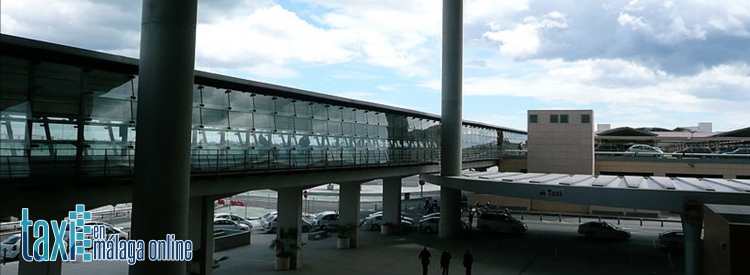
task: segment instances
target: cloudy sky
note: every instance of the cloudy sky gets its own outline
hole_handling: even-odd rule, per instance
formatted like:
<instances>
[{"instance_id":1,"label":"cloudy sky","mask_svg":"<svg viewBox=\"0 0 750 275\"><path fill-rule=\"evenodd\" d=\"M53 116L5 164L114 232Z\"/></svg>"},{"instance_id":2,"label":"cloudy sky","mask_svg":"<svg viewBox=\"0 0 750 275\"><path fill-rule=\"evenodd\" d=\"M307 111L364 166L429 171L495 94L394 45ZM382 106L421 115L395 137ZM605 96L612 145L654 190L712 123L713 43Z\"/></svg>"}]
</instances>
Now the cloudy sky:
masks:
<instances>
[{"instance_id":1,"label":"cloudy sky","mask_svg":"<svg viewBox=\"0 0 750 275\"><path fill-rule=\"evenodd\" d=\"M527 109L594 109L596 122L620 126L674 128L712 121L714 131L726 131L750 126L750 0L621 1L569 0L464 0L464 119L525 130ZM440 114L441 21L442 1L436 0L199 0L196 60L196 69L265 82ZM1 33L138 58L141 1L129 0L2 0L1 4Z\"/></svg>"}]
</instances>

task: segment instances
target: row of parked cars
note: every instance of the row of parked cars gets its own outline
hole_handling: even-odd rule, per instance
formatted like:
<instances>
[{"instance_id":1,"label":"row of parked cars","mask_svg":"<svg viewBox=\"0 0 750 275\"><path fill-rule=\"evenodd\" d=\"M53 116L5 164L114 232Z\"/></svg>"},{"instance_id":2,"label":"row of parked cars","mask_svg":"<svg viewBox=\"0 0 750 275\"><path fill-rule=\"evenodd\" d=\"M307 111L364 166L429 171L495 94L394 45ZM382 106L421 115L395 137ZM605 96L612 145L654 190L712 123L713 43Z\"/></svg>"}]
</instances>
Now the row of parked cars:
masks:
<instances>
[{"instance_id":1,"label":"row of parked cars","mask_svg":"<svg viewBox=\"0 0 750 275\"><path fill-rule=\"evenodd\" d=\"M661 156L665 153L658 147L642 144L633 144L623 151L622 147L620 145L612 144L603 144L594 149L598 152L623 152L627 155L646 156ZM672 153L673 156L677 156L709 154L750 154L750 147L731 147L727 149L714 152L714 151L707 147L687 147Z\"/></svg>"}]
</instances>

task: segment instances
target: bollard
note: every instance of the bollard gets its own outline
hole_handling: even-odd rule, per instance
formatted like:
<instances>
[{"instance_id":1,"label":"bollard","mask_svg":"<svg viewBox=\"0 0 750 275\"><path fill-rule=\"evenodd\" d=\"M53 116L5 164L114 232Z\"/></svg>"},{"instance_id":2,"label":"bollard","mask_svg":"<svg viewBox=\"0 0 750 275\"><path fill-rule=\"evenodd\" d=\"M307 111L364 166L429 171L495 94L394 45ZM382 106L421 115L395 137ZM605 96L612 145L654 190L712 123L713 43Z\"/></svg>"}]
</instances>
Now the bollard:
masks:
<instances>
[{"instance_id":1,"label":"bollard","mask_svg":"<svg viewBox=\"0 0 750 275\"><path fill-rule=\"evenodd\" d=\"M378 210L377 209L377 204L374 204L374 209L377 213Z\"/></svg>"},{"instance_id":2,"label":"bollard","mask_svg":"<svg viewBox=\"0 0 750 275\"><path fill-rule=\"evenodd\" d=\"M661 227L664 227L664 220L661 220Z\"/></svg>"},{"instance_id":3,"label":"bollard","mask_svg":"<svg viewBox=\"0 0 750 275\"><path fill-rule=\"evenodd\" d=\"M562 216L563 215L559 214L559 222L562 222Z\"/></svg>"},{"instance_id":4,"label":"bollard","mask_svg":"<svg viewBox=\"0 0 750 275\"><path fill-rule=\"evenodd\" d=\"M643 219L640 219L640 226L643 226Z\"/></svg>"},{"instance_id":5,"label":"bollard","mask_svg":"<svg viewBox=\"0 0 750 275\"><path fill-rule=\"evenodd\" d=\"M578 218L578 222L580 225L581 221L581 217L579 214Z\"/></svg>"},{"instance_id":6,"label":"bollard","mask_svg":"<svg viewBox=\"0 0 750 275\"><path fill-rule=\"evenodd\" d=\"M525 213L521 212L521 220L524 220L524 214Z\"/></svg>"},{"instance_id":7,"label":"bollard","mask_svg":"<svg viewBox=\"0 0 750 275\"><path fill-rule=\"evenodd\" d=\"M542 215L540 212L539 216L539 220L542 221Z\"/></svg>"},{"instance_id":8,"label":"bollard","mask_svg":"<svg viewBox=\"0 0 750 275\"><path fill-rule=\"evenodd\" d=\"M620 225L621 224L620 219L621 218L617 217L617 224Z\"/></svg>"},{"instance_id":9,"label":"bollard","mask_svg":"<svg viewBox=\"0 0 750 275\"><path fill-rule=\"evenodd\" d=\"M603 221L601 220L601 216L599 216L598 219L599 222Z\"/></svg>"}]
</instances>

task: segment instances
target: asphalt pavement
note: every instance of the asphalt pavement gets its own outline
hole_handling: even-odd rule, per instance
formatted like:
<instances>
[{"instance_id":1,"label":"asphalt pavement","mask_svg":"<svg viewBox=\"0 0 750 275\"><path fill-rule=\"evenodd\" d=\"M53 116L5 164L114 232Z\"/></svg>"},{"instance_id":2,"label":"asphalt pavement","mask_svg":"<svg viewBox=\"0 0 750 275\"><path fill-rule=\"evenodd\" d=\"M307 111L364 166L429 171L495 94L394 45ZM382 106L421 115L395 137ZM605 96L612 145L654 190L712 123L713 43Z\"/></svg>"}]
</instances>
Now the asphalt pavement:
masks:
<instances>
[{"instance_id":1,"label":"asphalt pavement","mask_svg":"<svg viewBox=\"0 0 750 275\"><path fill-rule=\"evenodd\" d=\"M540 221L528 218L524 221L529 225L529 231L522 235L468 233L464 237L452 239L442 239L435 235L421 234L415 230L394 235L382 235L378 232L360 230L360 247L356 249L338 250L335 235L318 240L305 240L302 250L303 266L297 270L284 271L283 274L422 274L418 256L423 247L427 247L433 255L428 274L440 274L439 258L442 251L447 248L453 257L449 274L465 274L461 263L464 252L469 248L474 256L473 274L656 274L683 274L684 258L679 251L672 251L654 247L653 240L659 232L680 228L678 224L667 224L665 228L656 223L641 225L636 221L623 221L621 227L633 231L633 237L627 241L597 241L578 236L575 230L578 224L577 219L565 219L561 222L553 219ZM268 247L274 235L254 231L249 245L215 253L215 258L229 256L215 271L214 275L261 274L280 274L274 270L274 253ZM119 275L129 274L127 264L123 262L63 262L63 274L92 275L96 274ZM16 275L18 262L12 262L0 267L0 275Z\"/></svg>"}]
</instances>

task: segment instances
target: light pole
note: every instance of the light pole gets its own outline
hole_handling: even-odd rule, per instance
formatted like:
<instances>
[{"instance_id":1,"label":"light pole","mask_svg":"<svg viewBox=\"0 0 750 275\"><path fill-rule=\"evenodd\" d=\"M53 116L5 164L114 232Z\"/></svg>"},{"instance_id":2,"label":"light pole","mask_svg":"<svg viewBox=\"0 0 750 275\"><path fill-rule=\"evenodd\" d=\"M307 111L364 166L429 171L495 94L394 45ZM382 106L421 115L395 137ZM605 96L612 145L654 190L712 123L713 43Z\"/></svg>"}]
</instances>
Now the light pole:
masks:
<instances>
[{"instance_id":1,"label":"light pole","mask_svg":"<svg viewBox=\"0 0 750 275\"><path fill-rule=\"evenodd\" d=\"M308 192L309 191L305 190L303 192L303 197L305 200L306 207L305 208L307 209L304 211L309 213L309 204L307 200L308 196Z\"/></svg>"},{"instance_id":2,"label":"light pole","mask_svg":"<svg viewBox=\"0 0 750 275\"><path fill-rule=\"evenodd\" d=\"M420 198L423 198L423 185L424 187L425 181L423 180L419 180L420 190Z\"/></svg>"}]
</instances>

